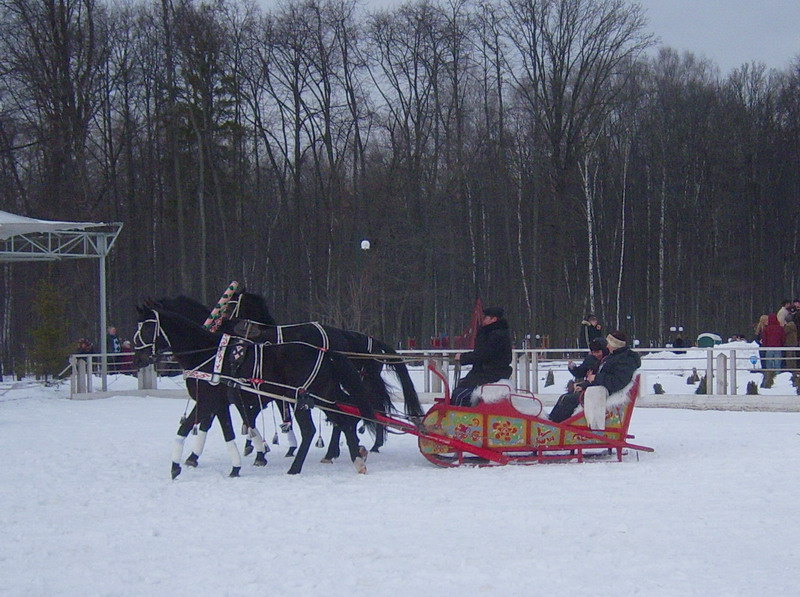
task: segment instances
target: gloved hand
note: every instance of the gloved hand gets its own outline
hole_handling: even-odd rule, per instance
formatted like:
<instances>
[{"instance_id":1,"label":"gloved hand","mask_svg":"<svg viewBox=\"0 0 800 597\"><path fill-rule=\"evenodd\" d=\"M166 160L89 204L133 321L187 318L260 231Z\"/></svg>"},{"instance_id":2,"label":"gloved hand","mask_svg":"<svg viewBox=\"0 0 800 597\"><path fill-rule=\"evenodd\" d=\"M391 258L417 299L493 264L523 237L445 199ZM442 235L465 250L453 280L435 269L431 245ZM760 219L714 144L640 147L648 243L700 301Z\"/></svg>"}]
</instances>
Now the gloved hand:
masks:
<instances>
[{"instance_id":1,"label":"gloved hand","mask_svg":"<svg viewBox=\"0 0 800 597\"><path fill-rule=\"evenodd\" d=\"M285 422L280 425L280 430L284 433L288 433L292 428L292 423L290 422Z\"/></svg>"}]
</instances>

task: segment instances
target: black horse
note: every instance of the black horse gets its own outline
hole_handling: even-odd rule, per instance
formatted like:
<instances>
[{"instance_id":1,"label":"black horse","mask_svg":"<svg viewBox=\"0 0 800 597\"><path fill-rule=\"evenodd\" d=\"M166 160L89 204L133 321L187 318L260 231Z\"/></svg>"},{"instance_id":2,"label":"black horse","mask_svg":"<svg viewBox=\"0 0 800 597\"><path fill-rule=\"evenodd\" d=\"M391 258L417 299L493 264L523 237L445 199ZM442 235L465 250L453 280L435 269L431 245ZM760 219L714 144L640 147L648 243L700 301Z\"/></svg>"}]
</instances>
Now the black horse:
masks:
<instances>
[{"instance_id":1,"label":"black horse","mask_svg":"<svg viewBox=\"0 0 800 597\"><path fill-rule=\"evenodd\" d=\"M220 336L177 314L154 306L148 316L145 309L140 310L139 330L136 335L142 338L152 337L157 339L154 343L165 349L167 342L181 366L201 377L200 383L213 385L216 377L223 382L268 399L286 397L298 403L295 413L303 437L289 473L296 474L300 472L316 430L310 408L315 404L326 410L328 417L344 431L352 461L359 472L367 472L363 459L366 452L359 446L355 428L357 419L337 410L337 403L348 404L356 407L362 418L372 421L374 412L366 387L345 357L323 351L309 343L297 342L266 344L242 338L229 338L230 344L224 353L220 349ZM215 355L225 354L223 358L215 370Z\"/></svg>"},{"instance_id":2,"label":"black horse","mask_svg":"<svg viewBox=\"0 0 800 597\"><path fill-rule=\"evenodd\" d=\"M235 434L228 406L233 403L244 420L250 419L250 414L244 410L249 406L236 398L235 389L222 385L211 385L200 380L191 378L186 380L187 391L195 403L189 415L182 417L173 446L171 475L174 480L181 472L180 464L185 441L192 429L197 428L197 440L190 455L185 462L189 466L196 467L204 446L207 433L215 418L219 419L222 431L231 460L232 469L229 476L238 478L241 468L241 459L235 443ZM158 320L160 316L148 307L138 307L139 326L134 337L135 353L134 361L136 367L140 368L156 360L161 352L170 348L161 336ZM256 446L255 466L265 466L267 462L265 454L268 449L257 430L251 430ZM210 349L207 354L214 354Z\"/></svg>"},{"instance_id":3,"label":"black horse","mask_svg":"<svg viewBox=\"0 0 800 597\"><path fill-rule=\"evenodd\" d=\"M263 297L253 293L241 292L234 295L229 306L231 318L222 321L220 330L233 335L258 337L262 341L276 342L280 340L307 342L317 345L324 344L329 350L347 354L372 394L378 397L383 405L379 410L387 414L395 408L381 373L384 366L391 367L400 382L403 393L405 414L412 418L421 418L424 414L417 393L404 362L391 347L379 340L362 333L311 323L277 325L271 315ZM161 299L160 304L197 322L204 321L208 315L208 308L189 297L181 296L172 299ZM329 462L339 455L340 430L334 426L326 455L322 462ZM384 427L379 425L376 429L376 440L371 450L377 453L385 440ZM253 428L258 411L251 411L255 418L247 423Z\"/></svg>"}]
</instances>

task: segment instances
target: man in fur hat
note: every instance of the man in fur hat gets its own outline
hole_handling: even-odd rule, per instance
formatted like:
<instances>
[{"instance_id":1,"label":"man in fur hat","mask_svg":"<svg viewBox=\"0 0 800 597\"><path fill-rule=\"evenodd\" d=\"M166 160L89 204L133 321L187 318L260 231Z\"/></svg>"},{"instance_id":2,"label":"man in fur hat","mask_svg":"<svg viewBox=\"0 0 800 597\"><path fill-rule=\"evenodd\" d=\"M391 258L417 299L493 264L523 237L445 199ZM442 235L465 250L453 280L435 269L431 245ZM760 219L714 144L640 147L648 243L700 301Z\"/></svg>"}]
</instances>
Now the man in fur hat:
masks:
<instances>
[{"instance_id":1,"label":"man in fur hat","mask_svg":"<svg viewBox=\"0 0 800 597\"><path fill-rule=\"evenodd\" d=\"M587 412L587 420L593 429L604 427L605 409L605 401L609 395L624 389L631 381L635 372L641 365L641 360L638 354L627 346L627 337L625 333L617 330L612 332L606 336L607 347L611 352L602 360L596 373L588 372L586 376L587 384L583 385L577 384L575 392L561 396L549 415L551 421L560 422L572 416L575 410L583 399ZM590 421L591 415L586 404L584 394L592 398L591 402L603 403L601 413L597 415L598 419L602 413L602 420Z\"/></svg>"},{"instance_id":2,"label":"man in fur hat","mask_svg":"<svg viewBox=\"0 0 800 597\"><path fill-rule=\"evenodd\" d=\"M510 365L512 358L512 349L508 322L504 317L504 309L497 307L490 307L483 310L482 324L476 335L475 344L475 349L471 352L455 355L455 360L463 364L472 364L472 370L458 382L452 393L452 400L455 405L470 406L472 391L479 386L511 377L512 369Z\"/></svg>"}]
</instances>

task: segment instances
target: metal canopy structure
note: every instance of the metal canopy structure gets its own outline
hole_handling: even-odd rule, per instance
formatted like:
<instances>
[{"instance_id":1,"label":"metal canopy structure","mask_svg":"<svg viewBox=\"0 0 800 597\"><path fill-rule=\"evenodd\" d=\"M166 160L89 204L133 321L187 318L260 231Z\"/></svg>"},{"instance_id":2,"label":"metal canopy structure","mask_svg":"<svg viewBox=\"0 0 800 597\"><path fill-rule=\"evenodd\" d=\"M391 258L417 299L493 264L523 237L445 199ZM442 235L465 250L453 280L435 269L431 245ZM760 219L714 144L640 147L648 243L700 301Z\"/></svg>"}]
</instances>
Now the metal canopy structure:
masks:
<instances>
[{"instance_id":1,"label":"metal canopy structure","mask_svg":"<svg viewBox=\"0 0 800 597\"><path fill-rule=\"evenodd\" d=\"M0 262L51 261L93 258L99 259L99 338L102 343L102 382L103 390L107 390L107 366L106 349L104 340L107 324L106 287L106 258L122 228L122 223L67 222L35 219L0 211Z\"/></svg>"}]
</instances>

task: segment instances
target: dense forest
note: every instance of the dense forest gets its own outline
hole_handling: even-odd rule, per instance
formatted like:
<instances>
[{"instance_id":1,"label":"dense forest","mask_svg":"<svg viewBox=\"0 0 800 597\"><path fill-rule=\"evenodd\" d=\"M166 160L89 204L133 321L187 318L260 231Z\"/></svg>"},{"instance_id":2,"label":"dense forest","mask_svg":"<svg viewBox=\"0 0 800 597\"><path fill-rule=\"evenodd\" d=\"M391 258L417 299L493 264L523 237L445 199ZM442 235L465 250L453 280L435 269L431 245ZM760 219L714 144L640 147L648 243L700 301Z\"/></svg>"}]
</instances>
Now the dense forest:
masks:
<instances>
[{"instance_id":1,"label":"dense forest","mask_svg":"<svg viewBox=\"0 0 800 597\"><path fill-rule=\"evenodd\" d=\"M647 345L667 342L670 326L682 325L690 335L705 331L750 334L757 318L800 291L795 275L800 251L800 53L785 71L750 63L724 74L711 62L656 45L639 5L621 0L417 0L377 13L351 0L288 0L269 6L246 1L140 0L0 0L0 209L37 218L125 223L108 263L109 318L130 338L135 305L147 297L184 293L211 303L233 278L267 297L277 321L316 320L372 333L394 344L413 337L421 348L434 334L459 334L466 326L476 298L505 308L518 341L527 333L548 335L552 346L574 346L579 323L587 312L595 312L606 327L626 329ZM5 360L24 358L30 337L37 282L44 278L56 284L69 319L69 339L97 335L97 263L79 262L3 265L0 346Z\"/></svg>"}]
</instances>

